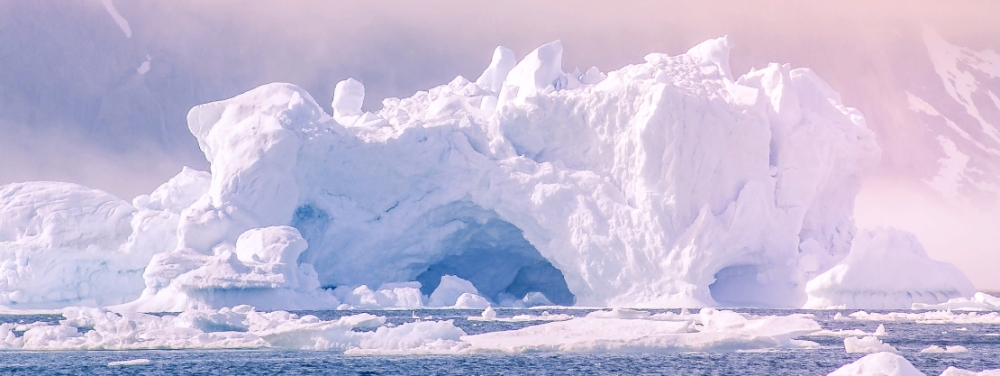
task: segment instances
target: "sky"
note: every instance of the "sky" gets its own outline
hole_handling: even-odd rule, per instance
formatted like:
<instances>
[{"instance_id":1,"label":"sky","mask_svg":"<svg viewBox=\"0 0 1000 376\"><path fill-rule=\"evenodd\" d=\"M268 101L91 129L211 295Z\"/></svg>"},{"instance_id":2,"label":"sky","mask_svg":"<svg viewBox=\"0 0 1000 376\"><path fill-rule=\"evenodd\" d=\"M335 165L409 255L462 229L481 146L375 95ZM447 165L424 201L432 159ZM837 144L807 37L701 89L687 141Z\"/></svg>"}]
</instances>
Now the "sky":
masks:
<instances>
[{"instance_id":1,"label":"sky","mask_svg":"<svg viewBox=\"0 0 1000 376\"><path fill-rule=\"evenodd\" d=\"M952 1L631 1L617 2L595 1L355 1L117 0L45 0L29 2L0 1L0 27L5 43L0 48L0 133L0 184L29 180L69 181L105 190L125 199L151 191L186 165L201 169L209 168L183 121L190 106L227 98L262 84L279 81L295 83L309 91L328 110L335 82L352 76L366 85L365 110L377 110L385 96L406 96L452 80L457 74L474 80L488 63L494 47L504 45L521 57L540 45L559 38L565 48L564 69L597 67L606 72L639 61L649 52L677 54L704 40L728 34L736 45L730 62L735 75L774 61L813 69L843 95L843 102L864 112L883 149L882 163L871 173L858 200L857 219L862 226L896 226L916 233L933 257L955 263L981 288L1000 289L1000 241L992 230L1000 220L996 197L980 195L957 201L941 198L921 182L936 171L942 153L934 136L910 116L901 93L941 84L918 60L925 59L921 35L929 27L953 43L976 49L1000 50L1000 2L986 0Z\"/></svg>"}]
</instances>

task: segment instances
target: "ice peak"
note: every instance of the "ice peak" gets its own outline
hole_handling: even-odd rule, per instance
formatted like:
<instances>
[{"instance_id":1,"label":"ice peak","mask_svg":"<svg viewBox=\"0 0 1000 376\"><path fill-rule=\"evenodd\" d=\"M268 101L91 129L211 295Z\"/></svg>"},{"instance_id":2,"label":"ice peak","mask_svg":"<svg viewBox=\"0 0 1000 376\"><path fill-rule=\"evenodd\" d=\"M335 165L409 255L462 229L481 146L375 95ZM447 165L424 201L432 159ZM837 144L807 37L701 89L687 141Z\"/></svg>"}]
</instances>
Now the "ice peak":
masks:
<instances>
[{"instance_id":1,"label":"ice peak","mask_svg":"<svg viewBox=\"0 0 1000 376\"><path fill-rule=\"evenodd\" d=\"M508 74L514 67L516 63L516 57L513 51L503 46L498 46L495 50L490 64L476 81L476 84L485 90L496 93L500 91Z\"/></svg>"},{"instance_id":2,"label":"ice peak","mask_svg":"<svg viewBox=\"0 0 1000 376\"><path fill-rule=\"evenodd\" d=\"M365 88L362 83L352 78L348 78L337 83L334 92L332 106L335 118L347 116L357 116L362 114L362 107L365 95Z\"/></svg>"},{"instance_id":3,"label":"ice peak","mask_svg":"<svg viewBox=\"0 0 1000 376\"><path fill-rule=\"evenodd\" d=\"M732 42L728 36L722 37L708 40L697 45L688 50L685 54L689 57L703 63L711 63L717 66L726 78L733 79L729 67L729 57L732 46Z\"/></svg>"},{"instance_id":4,"label":"ice peak","mask_svg":"<svg viewBox=\"0 0 1000 376\"><path fill-rule=\"evenodd\" d=\"M557 91L567 86L567 75L561 70L563 48L560 41L556 40L537 48L522 59L507 75L500 93L499 100L501 104L515 99L519 100L536 95L551 86Z\"/></svg>"}]
</instances>

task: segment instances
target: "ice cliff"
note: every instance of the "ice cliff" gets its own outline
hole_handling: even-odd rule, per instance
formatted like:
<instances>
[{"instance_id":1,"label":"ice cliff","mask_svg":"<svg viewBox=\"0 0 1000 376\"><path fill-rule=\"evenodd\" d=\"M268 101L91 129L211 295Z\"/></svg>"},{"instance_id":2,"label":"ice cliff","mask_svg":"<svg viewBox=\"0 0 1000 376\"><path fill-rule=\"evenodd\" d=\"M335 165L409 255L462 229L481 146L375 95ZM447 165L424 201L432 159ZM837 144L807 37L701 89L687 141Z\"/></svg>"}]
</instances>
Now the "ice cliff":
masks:
<instances>
[{"instance_id":1,"label":"ice cliff","mask_svg":"<svg viewBox=\"0 0 1000 376\"><path fill-rule=\"evenodd\" d=\"M330 116L303 90L291 84L268 84L227 100L197 106L188 113L188 126L211 165L210 173L185 170L149 195L135 198L131 205L99 191L57 183L17 183L0 188L0 303L12 307L47 307L90 302L99 305L123 303L121 310L159 311L251 304L261 309L306 309L351 306L482 306L486 304L675 307L706 306L845 307L909 307L913 302L933 304L973 294L971 283L951 266L929 260L917 242L877 241L905 237L890 230L874 230L859 247L852 206L865 170L878 161L880 151L860 112L841 104L840 96L810 70L775 64L733 78L728 65L729 39L706 40L683 55L649 54L644 62L612 71L563 72L559 41L540 47L517 62L512 51L498 47L490 65L474 83L462 77L408 98L387 98L377 113L362 112L364 85L349 79L337 84ZM929 283L901 275L940 275Z\"/></svg>"}]
</instances>

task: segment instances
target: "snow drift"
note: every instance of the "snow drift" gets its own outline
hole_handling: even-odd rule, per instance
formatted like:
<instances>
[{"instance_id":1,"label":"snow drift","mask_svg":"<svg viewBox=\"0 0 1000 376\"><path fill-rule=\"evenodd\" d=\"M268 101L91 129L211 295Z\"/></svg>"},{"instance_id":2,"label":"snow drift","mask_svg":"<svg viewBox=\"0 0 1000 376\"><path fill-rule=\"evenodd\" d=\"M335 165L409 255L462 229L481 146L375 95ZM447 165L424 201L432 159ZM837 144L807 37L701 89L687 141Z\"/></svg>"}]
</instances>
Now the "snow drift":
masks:
<instances>
[{"instance_id":1,"label":"snow drift","mask_svg":"<svg viewBox=\"0 0 1000 376\"><path fill-rule=\"evenodd\" d=\"M462 305L479 308L487 304L685 307L723 305L798 307L821 298L825 304L877 304L880 286L828 275L841 263L864 263L867 257L854 241L853 204L864 171L879 159L879 150L860 113L842 104L838 94L810 70L775 64L733 78L729 69L729 39L706 40L683 55L649 54L644 62L604 74L597 69L567 73L561 68L562 46L558 41L540 47L516 63L512 51L498 47L490 65L475 83L462 78L407 98L387 98L377 113L363 112L364 85L350 79L337 84L330 116L305 91L291 84L268 84L227 100L194 107L187 122L211 166L210 174L186 170L149 196L136 197L132 205L89 191L39 183L25 193L21 184L0 189L1 252L5 265L31 264L30 268L5 266L4 302L60 306L90 298L102 304L133 300L119 309L160 312L251 303L262 309L307 309L352 306ZM936 282L892 287L893 304L938 303L973 293L967 280L947 265L928 261L924 253L893 246L879 252L908 256L907 268L881 269L886 280L902 274L925 275L948 271ZM87 236L72 244L57 243L52 233L36 233L31 223L46 221L46 210L11 210L7 207L47 208L52 202L77 208L57 214L58 228L87 228ZM60 292L91 279L116 288L72 295ZM95 274L65 255L83 253L108 262ZM16 253L33 252L52 262L20 261ZM118 267L124 253L136 261ZM108 204L120 208L105 216Z\"/></svg>"}]
</instances>

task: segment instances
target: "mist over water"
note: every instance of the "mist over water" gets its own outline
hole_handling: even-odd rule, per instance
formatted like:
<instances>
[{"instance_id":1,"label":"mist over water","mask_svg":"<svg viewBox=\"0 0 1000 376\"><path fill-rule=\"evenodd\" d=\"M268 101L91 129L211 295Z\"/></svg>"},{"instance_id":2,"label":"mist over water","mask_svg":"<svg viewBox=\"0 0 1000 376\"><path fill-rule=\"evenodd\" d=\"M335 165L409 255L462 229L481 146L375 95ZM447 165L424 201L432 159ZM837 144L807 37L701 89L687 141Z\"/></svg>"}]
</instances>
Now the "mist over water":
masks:
<instances>
[{"instance_id":1,"label":"mist over water","mask_svg":"<svg viewBox=\"0 0 1000 376\"><path fill-rule=\"evenodd\" d=\"M971 195L960 202L944 201L923 182L936 173L943 154L934 134L909 111L904 91L922 94L940 88L940 77L922 61L928 59L921 35L928 27L953 43L975 49L999 49L1000 4L992 1L938 2L851 1L822 4L788 1L767 1L748 4L739 1L606 3L597 1L423 2L281 1L189 0L167 1L141 0L112 2L129 26L130 38L100 0L0 2L0 159L0 184L30 180L69 181L105 190L127 200L150 191L186 166L206 170L208 166L186 126L185 115L192 106L231 97L262 84L278 81L295 83L310 92L328 112L335 82L352 76L366 85L365 110L377 110L384 97L405 96L445 83L459 75L474 80L488 64L494 46L504 45L521 57L542 44L560 38L565 48L563 70L598 68L605 72L639 61L649 52L681 53L703 40L729 34L736 45L730 60L734 76L774 61L812 69L842 95L844 104L861 109L884 151L881 164L873 171L858 203L858 225L893 225L916 233L933 257L958 264L980 288L1000 289L1000 277L991 272L1000 262L999 242L988 224L1000 222L995 197ZM148 72L139 71L148 60Z\"/></svg>"}]
</instances>

